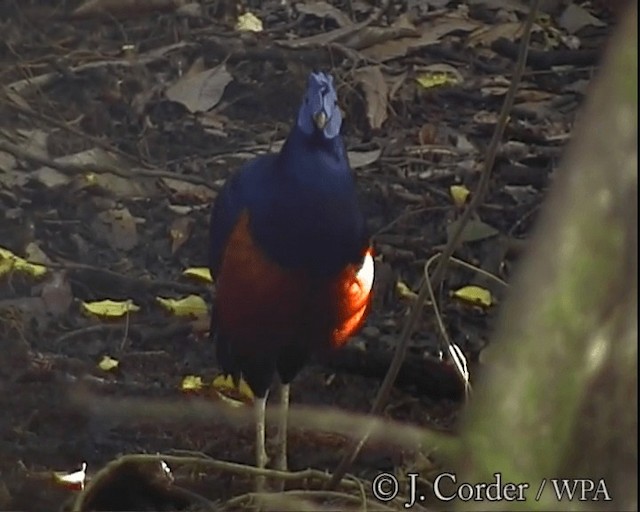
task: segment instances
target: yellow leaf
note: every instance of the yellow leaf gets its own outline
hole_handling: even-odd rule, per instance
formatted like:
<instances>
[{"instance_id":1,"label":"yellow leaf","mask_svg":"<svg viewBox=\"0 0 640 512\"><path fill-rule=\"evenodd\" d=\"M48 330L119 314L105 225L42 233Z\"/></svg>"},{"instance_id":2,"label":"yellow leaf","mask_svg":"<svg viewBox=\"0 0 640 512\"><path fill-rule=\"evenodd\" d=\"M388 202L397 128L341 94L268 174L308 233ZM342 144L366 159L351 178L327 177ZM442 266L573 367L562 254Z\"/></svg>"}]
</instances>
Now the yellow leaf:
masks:
<instances>
[{"instance_id":1,"label":"yellow leaf","mask_svg":"<svg viewBox=\"0 0 640 512\"><path fill-rule=\"evenodd\" d=\"M200 376L188 375L183 378L180 389L183 391L196 391L200 390L203 386L202 378Z\"/></svg>"},{"instance_id":2,"label":"yellow leaf","mask_svg":"<svg viewBox=\"0 0 640 512\"><path fill-rule=\"evenodd\" d=\"M105 317L109 317L113 318L122 316L129 312L135 312L140 310L140 308L130 300L124 301L114 301L107 299L107 300L91 302L82 302L81 305L85 311L98 316Z\"/></svg>"},{"instance_id":3,"label":"yellow leaf","mask_svg":"<svg viewBox=\"0 0 640 512\"><path fill-rule=\"evenodd\" d=\"M184 276L191 277L204 281L209 282L214 282L209 269L205 267L191 267L184 270L183 273Z\"/></svg>"},{"instance_id":4,"label":"yellow leaf","mask_svg":"<svg viewBox=\"0 0 640 512\"><path fill-rule=\"evenodd\" d=\"M111 356L105 355L104 355L98 365L99 368L104 371L110 371L117 368L119 365L119 361L110 357Z\"/></svg>"},{"instance_id":5,"label":"yellow leaf","mask_svg":"<svg viewBox=\"0 0 640 512\"><path fill-rule=\"evenodd\" d=\"M248 31L255 32L259 32L263 31L263 25L261 20L250 12L248 12L240 16L239 15L235 28L239 31L244 32Z\"/></svg>"},{"instance_id":6,"label":"yellow leaf","mask_svg":"<svg viewBox=\"0 0 640 512\"><path fill-rule=\"evenodd\" d=\"M243 378L240 378L237 387L235 384L232 377L228 375L220 375L215 377L212 383L212 386L221 399L230 405L235 406L239 406L246 402L250 402L254 400L254 395L251 389Z\"/></svg>"},{"instance_id":7,"label":"yellow leaf","mask_svg":"<svg viewBox=\"0 0 640 512\"><path fill-rule=\"evenodd\" d=\"M71 473L59 472L53 472L53 478L54 482L61 486L71 490L80 490L84 489L86 474L86 470L87 466L86 462L83 462L80 470Z\"/></svg>"},{"instance_id":8,"label":"yellow leaf","mask_svg":"<svg viewBox=\"0 0 640 512\"><path fill-rule=\"evenodd\" d=\"M212 382L212 386L216 389L220 391L226 392L234 390L237 387L231 375L227 375L221 374L214 378Z\"/></svg>"},{"instance_id":9,"label":"yellow leaf","mask_svg":"<svg viewBox=\"0 0 640 512\"><path fill-rule=\"evenodd\" d=\"M402 281L398 281L396 284L396 292L399 297L406 299L412 299L410 300L416 299L418 295L414 292Z\"/></svg>"},{"instance_id":10,"label":"yellow leaf","mask_svg":"<svg viewBox=\"0 0 640 512\"><path fill-rule=\"evenodd\" d=\"M16 255L7 249L0 247L0 276L2 276L12 271L12 270L24 273L35 277L39 277L43 275L47 272L47 268L43 265L33 264L28 262L24 259Z\"/></svg>"},{"instance_id":11,"label":"yellow leaf","mask_svg":"<svg viewBox=\"0 0 640 512\"><path fill-rule=\"evenodd\" d=\"M453 292L453 296L460 299L478 306L488 307L492 305L493 301L490 291L478 286L470 285L459 289Z\"/></svg>"},{"instance_id":12,"label":"yellow leaf","mask_svg":"<svg viewBox=\"0 0 640 512\"><path fill-rule=\"evenodd\" d=\"M452 185L450 188L450 193L453 201L456 207L461 207L465 204L470 192L465 186L461 185Z\"/></svg>"},{"instance_id":13,"label":"yellow leaf","mask_svg":"<svg viewBox=\"0 0 640 512\"><path fill-rule=\"evenodd\" d=\"M448 85L455 85L460 83L463 81L463 77L457 69L452 66L445 64L433 64L426 67L416 76L416 82L423 88L428 89Z\"/></svg>"},{"instance_id":14,"label":"yellow leaf","mask_svg":"<svg viewBox=\"0 0 640 512\"><path fill-rule=\"evenodd\" d=\"M191 316L200 317L207 314L207 307L203 298L197 295L190 295L181 299L176 299L156 297L156 301L166 309L176 316Z\"/></svg>"}]
</instances>

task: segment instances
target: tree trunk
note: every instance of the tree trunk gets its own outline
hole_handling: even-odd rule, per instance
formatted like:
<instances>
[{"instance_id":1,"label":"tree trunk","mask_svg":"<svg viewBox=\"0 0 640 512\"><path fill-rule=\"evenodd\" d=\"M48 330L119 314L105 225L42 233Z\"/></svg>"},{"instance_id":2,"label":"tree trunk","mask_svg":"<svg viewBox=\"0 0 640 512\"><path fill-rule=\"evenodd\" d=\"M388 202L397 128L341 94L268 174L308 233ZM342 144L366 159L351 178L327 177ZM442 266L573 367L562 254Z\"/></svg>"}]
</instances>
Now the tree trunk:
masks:
<instances>
[{"instance_id":1,"label":"tree trunk","mask_svg":"<svg viewBox=\"0 0 640 512\"><path fill-rule=\"evenodd\" d=\"M495 342L487 351L487 365L474 394L464 425L464 451L460 460L458 482L491 482L495 472L501 472L503 482L529 483L525 502L459 503L459 508L549 510L637 510L637 284L637 224L638 208L637 167L637 2L631 2L611 45L583 112L531 243L531 252L524 259L502 315ZM594 478L601 492L588 494L589 501L556 501L551 478ZM547 482L539 501L534 500L543 479ZM601 482L612 501L606 501Z\"/></svg>"}]
</instances>

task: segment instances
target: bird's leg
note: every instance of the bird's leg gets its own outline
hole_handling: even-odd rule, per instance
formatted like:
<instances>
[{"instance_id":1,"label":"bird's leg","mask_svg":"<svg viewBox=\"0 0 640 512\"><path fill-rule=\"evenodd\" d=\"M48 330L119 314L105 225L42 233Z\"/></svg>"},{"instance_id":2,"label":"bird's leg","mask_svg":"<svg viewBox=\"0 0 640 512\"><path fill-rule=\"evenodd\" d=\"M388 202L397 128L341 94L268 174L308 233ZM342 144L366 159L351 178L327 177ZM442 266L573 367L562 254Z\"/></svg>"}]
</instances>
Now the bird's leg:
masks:
<instances>
[{"instance_id":1,"label":"bird's leg","mask_svg":"<svg viewBox=\"0 0 640 512\"><path fill-rule=\"evenodd\" d=\"M254 402L255 420L255 427L256 439L255 443L256 455L256 467L260 469L265 469L268 459L265 447L266 413L266 404L267 396L263 397L256 397ZM265 476L256 476L256 492L261 493L265 492Z\"/></svg>"},{"instance_id":2,"label":"bird's leg","mask_svg":"<svg viewBox=\"0 0 640 512\"><path fill-rule=\"evenodd\" d=\"M276 445L276 450L275 469L282 471L287 471L287 425L289 402L289 394L290 388L289 384L284 384L280 382L278 384L278 405L277 418Z\"/></svg>"}]
</instances>

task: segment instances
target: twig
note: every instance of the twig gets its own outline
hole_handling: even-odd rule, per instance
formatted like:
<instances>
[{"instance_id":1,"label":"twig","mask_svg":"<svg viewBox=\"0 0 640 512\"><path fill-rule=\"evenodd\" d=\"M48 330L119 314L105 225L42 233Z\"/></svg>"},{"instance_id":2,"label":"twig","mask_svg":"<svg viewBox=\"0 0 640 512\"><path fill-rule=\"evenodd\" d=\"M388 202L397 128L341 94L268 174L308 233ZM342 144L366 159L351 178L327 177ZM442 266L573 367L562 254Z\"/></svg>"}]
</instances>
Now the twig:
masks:
<instances>
[{"instance_id":1,"label":"twig","mask_svg":"<svg viewBox=\"0 0 640 512\"><path fill-rule=\"evenodd\" d=\"M435 290L443 281L449 260L459 245L463 231L472 216L483 201L487 191L498 148L501 142L524 70L526 63L531 31L537 12L540 0L532 0L530 9L526 19L515 70L501 110L500 115L488 148L480 180L470 202L462 215L455 231L450 238L442 253L437 266L430 280L430 286ZM429 286L423 283L400 336L391 365L380 388L370 412L373 416L380 414L386 404L407 351L417 321L422 311L423 305L429 294ZM336 487L360 452L370 436L366 433L359 441L352 443L340 462L328 487L332 489Z\"/></svg>"},{"instance_id":2,"label":"twig","mask_svg":"<svg viewBox=\"0 0 640 512\"><path fill-rule=\"evenodd\" d=\"M66 332L60 336L55 341L55 346L62 346L74 338L80 336L85 336L96 333L100 333L104 331L111 332L119 332L124 330L124 326L117 324L99 324L95 325L91 325Z\"/></svg>"},{"instance_id":3,"label":"twig","mask_svg":"<svg viewBox=\"0 0 640 512\"><path fill-rule=\"evenodd\" d=\"M384 15L390 4L390 0L383 0L380 7L374 10L368 18L361 22L336 29L327 33L321 33L299 39L289 41L287 40L275 41L276 45L294 49L299 49L321 47L326 47L332 43L342 41L355 34L377 21Z\"/></svg>"},{"instance_id":4,"label":"twig","mask_svg":"<svg viewBox=\"0 0 640 512\"><path fill-rule=\"evenodd\" d=\"M131 316L129 307L128 306L126 312L125 316L126 318L125 322L125 326L123 335L119 350L120 353L124 351L125 346L128 339L130 323L130 318ZM131 304L132 300L128 300L128 304Z\"/></svg>"},{"instance_id":5,"label":"twig","mask_svg":"<svg viewBox=\"0 0 640 512\"><path fill-rule=\"evenodd\" d=\"M194 399L189 401L145 398L122 398L114 399L97 395L83 389L72 389L69 399L83 409L88 411L97 418L108 418L112 426L124 422L129 425L135 421L175 422L195 424L209 424L213 421L229 424L235 426L254 423L254 414L250 407L229 407L222 403L215 403L202 399ZM290 423L293 428L300 428L316 432L335 433L348 438L357 439L368 432L375 440L409 450L413 450L425 443L437 444L441 450L452 451L459 447L458 440L451 432L447 431L409 425L401 422L376 418L363 414L348 413L331 407L310 407L292 406L290 413ZM254 475L264 475L271 478L283 475L262 473L256 468ZM267 418L273 418L275 413L272 409L267 408ZM331 477L322 477L323 482Z\"/></svg>"},{"instance_id":6,"label":"twig","mask_svg":"<svg viewBox=\"0 0 640 512\"><path fill-rule=\"evenodd\" d=\"M362 496L356 496L342 492L322 490L292 490L280 493L264 494L249 493L234 497L224 503L223 509L238 509L234 507L256 503L265 507L269 510L315 512L326 510L327 512L336 510L336 503L325 508L321 507L317 501L322 500L333 502L339 500L345 503L360 505L360 510L367 511L369 506L373 511L393 511L398 510L383 504L379 501L375 501ZM420 510L421 506L415 509Z\"/></svg>"},{"instance_id":7,"label":"twig","mask_svg":"<svg viewBox=\"0 0 640 512\"><path fill-rule=\"evenodd\" d=\"M9 95L6 105L19 113L44 122L57 128L62 129L79 137L86 140L95 146L120 156L129 161L136 162L140 164L147 165L146 163L135 157L125 152L103 140L93 136L89 135L83 131L72 126L67 123L30 109L11 100Z\"/></svg>"},{"instance_id":8,"label":"twig","mask_svg":"<svg viewBox=\"0 0 640 512\"><path fill-rule=\"evenodd\" d=\"M269 469L261 469L251 466L237 463L218 460L201 453L194 452L187 455L161 454L126 454L110 462L96 473L90 480L85 488L77 497L74 503L73 511L81 510L86 497L91 494L92 490L120 468L124 466L133 466L164 462L171 467L191 467L212 472L222 472L252 477L261 476L288 482L295 482L315 480L319 482L329 482L331 474L319 470L309 469L292 472L280 471ZM271 502L275 499L300 498L312 498L339 499L353 503L367 504L367 495L363 482L350 475L341 484L341 488L345 491L358 491L358 495L348 494L344 492L305 489L301 490L293 490L277 495L269 495L263 496L252 493L236 496L225 503L226 507L237 506L247 502L254 502L258 501ZM387 511L395 510L376 501L374 509ZM395 499L404 503L408 501L406 497L400 495Z\"/></svg>"},{"instance_id":9,"label":"twig","mask_svg":"<svg viewBox=\"0 0 640 512\"><path fill-rule=\"evenodd\" d=\"M451 256L450 258L450 262L475 272L505 287L509 286L507 282L495 275L481 268L471 264L461 259ZM441 253L437 256L440 257Z\"/></svg>"},{"instance_id":10,"label":"twig","mask_svg":"<svg viewBox=\"0 0 640 512\"><path fill-rule=\"evenodd\" d=\"M156 280L146 277L132 277L99 267L81 263L74 263L70 262L58 263L48 262L45 264L27 260L27 263L43 266L49 268L76 271L88 271L98 273L115 280L127 283L129 286L138 288L142 287L150 290L167 289L187 293L201 293L210 291L206 285L198 285L166 280Z\"/></svg>"},{"instance_id":11,"label":"twig","mask_svg":"<svg viewBox=\"0 0 640 512\"><path fill-rule=\"evenodd\" d=\"M5 140L0 140L0 150L11 154L17 158L29 161L44 166L50 167L68 175L89 174L89 173L100 174L110 173L128 179L134 179L138 177L159 178L165 178L178 180L204 186L216 191L219 187L209 181L197 176L179 174L174 172L139 168L128 169L107 164L85 164L79 165L67 163L63 163L35 154Z\"/></svg>"},{"instance_id":12,"label":"twig","mask_svg":"<svg viewBox=\"0 0 640 512\"><path fill-rule=\"evenodd\" d=\"M94 61L68 68L68 73L77 73L85 70L109 66L116 66L133 67L148 64L164 58L166 54L172 51L182 49L190 46L190 44L185 42L181 42L155 49L143 54L139 55L134 59L128 59L128 58ZM49 72L42 75L26 78L9 84L5 87L15 92L20 92L31 87L39 87L47 84L61 74L57 72Z\"/></svg>"},{"instance_id":13,"label":"twig","mask_svg":"<svg viewBox=\"0 0 640 512\"><path fill-rule=\"evenodd\" d=\"M442 255L438 254L429 259L424 266L424 284L427 288L428 295L433 308L435 318L443 341L447 348L450 357L453 361L456 369L461 377L465 385L465 398L468 398L470 389L468 368L465 357L459 347L454 343L450 339L440 313L440 309L437 303L437 299L433 290L429 276L429 269L431 264L435 261L439 261Z\"/></svg>"}]
</instances>

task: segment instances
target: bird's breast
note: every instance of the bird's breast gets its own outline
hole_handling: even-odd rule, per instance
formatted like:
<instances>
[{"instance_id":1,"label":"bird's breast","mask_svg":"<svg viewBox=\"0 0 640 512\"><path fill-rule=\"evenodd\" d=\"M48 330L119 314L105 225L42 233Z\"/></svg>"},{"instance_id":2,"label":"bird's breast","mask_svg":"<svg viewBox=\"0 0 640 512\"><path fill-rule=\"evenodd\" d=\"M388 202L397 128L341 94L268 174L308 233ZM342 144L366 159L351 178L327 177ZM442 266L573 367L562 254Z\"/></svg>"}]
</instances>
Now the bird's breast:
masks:
<instances>
[{"instance_id":1,"label":"bird's breast","mask_svg":"<svg viewBox=\"0 0 640 512\"><path fill-rule=\"evenodd\" d=\"M368 250L362 254L362 264L345 264L340 271L329 276L318 277L303 267L288 267L274 261L256 241L250 230L250 215L246 210L240 216L229 237L216 281L216 303L218 328L226 336L234 339L234 349L240 353L251 353L267 342L271 349L282 349L289 345L306 341L313 350L341 346L363 323L369 307L373 280L373 264L372 251ZM319 258L323 247L317 247Z\"/></svg>"},{"instance_id":2,"label":"bird's breast","mask_svg":"<svg viewBox=\"0 0 640 512\"><path fill-rule=\"evenodd\" d=\"M332 277L337 275L348 263L360 261L363 256L362 249L366 239L364 220L355 196L348 191L329 189L322 190L293 187L287 182L269 200L258 203L252 211L251 229L258 243L269 257L283 266L289 268L301 267L314 276Z\"/></svg>"}]
</instances>

